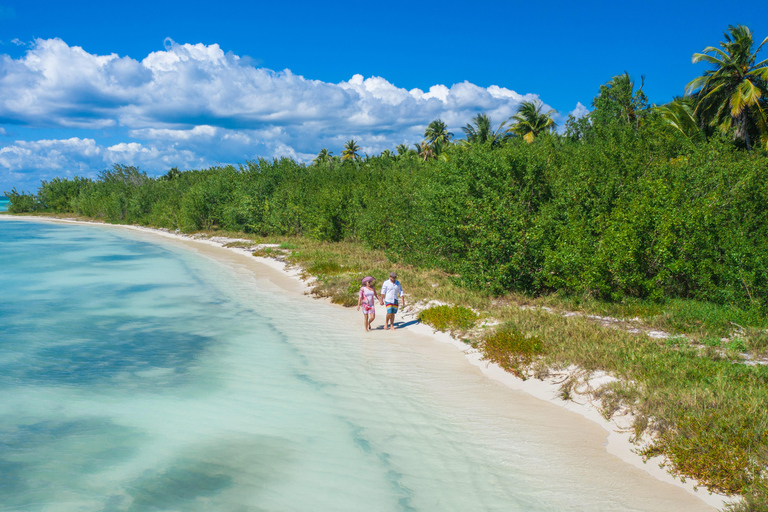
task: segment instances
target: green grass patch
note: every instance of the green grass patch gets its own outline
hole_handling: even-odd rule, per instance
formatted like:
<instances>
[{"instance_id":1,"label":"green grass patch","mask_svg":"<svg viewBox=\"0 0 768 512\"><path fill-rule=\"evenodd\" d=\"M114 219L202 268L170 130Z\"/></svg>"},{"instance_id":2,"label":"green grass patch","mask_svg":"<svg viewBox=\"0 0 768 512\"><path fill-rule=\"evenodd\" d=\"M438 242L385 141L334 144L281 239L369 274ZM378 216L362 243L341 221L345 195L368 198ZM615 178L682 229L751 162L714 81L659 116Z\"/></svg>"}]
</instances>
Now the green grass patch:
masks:
<instances>
[{"instance_id":1,"label":"green grass patch","mask_svg":"<svg viewBox=\"0 0 768 512\"><path fill-rule=\"evenodd\" d=\"M426 309L420 319L439 330L461 332L465 342L482 350L486 358L523 377L574 364L587 372L603 370L622 380L605 387L601 399L606 416L624 406L636 412L635 434L651 433L656 441L644 455L663 454L672 473L696 478L713 490L729 493L745 493L747 506L733 511L766 510L763 486L768 459L768 367L739 365L738 353L745 351L755 355L768 353L768 322L758 314L727 305L718 306L689 300L600 302L593 299L554 295L535 297L516 294L493 296L479 289L460 287L454 275L429 267L408 266L389 258L386 252L348 241L332 243L297 237L272 237L281 248L264 250L261 254L285 259L319 278L313 292L341 305L355 306L362 276L375 276L377 290L390 271L396 270L411 303L429 299L454 305ZM678 335L667 339L652 339L603 326L584 317L564 317L556 312L566 310L620 318L640 317L646 327L663 329ZM495 332L482 336L469 332L479 319L475 309L504 323ZM520 309L521 305L548 306L556 310L553 314L537 309ZM218 232L213 234L258 239L252 235Z\"/></svg>"},{"instance_id":2,"label":"green grass patch","mask_svg":"<svg viewBox=\"0 0 768 512\"><path fill-rule=\"evenodd\" d=\"M419 313L419 320L427 324L440 331L460 331L472 329L475 325L480 316L470 309L460 306L452 306L442 305L425 309Z\"/></svg>"},{"instance_id":3,"label":"green grass patch","mask_svg":"<svg viewBox=\"0 0 768 512\"><path fill-rule=\"evenodd\" d=\"M331 275L340 273L344 271L344 267L338 263L331 261L317 261L306 267L306 271L311 274L316 275Z\"/></svg>"},{"instance_id":4,"label":"green grass patch","mask_svg":"<svg viewBox=\"0 0 768 512\"><path fill-rule=\"evenodd\" d=\"M747 328L744 338L747 345L747 349L753 354L760 356L764 356L768 355L768 332L764 329Z\"/></svg>"},{"instance_id":5,"label":"green grass patch","mask_svg":"<svg viewBox=\"0 0 768 512\"><path fill-rule=\"evenodd\" d=\"M511 313L510 330L519 334L489 345L496 355L488 357L508 365L515 371L515 359L507 364L506 353L515 354L516 346L522 339L534 337L543 341L544 352L533 366L544 368L561 368L575 365L587 371L607 371L621 380L604 388L601 398L607 416L620 407L628 407L635 412L635 434L652 433L653 444L642 454L646 456L664 455L668 469L676 474L695 478L712 490L732 494L750 488L764 478L768 458L768 368L735 363L723 357L720 339L713 337L719 345L704 350L681 343L655 339L601 326L582 317L567 318L534 310L523 310Z\"/></svg>"},{"instance_id":6,"label":"green grass patch","mask_svg":"<svg viewBox=\"0 0 768 512\"><path fill-rule=\"evenodd\" d=\"M224 244L224 247L229 248L249 248L255 245L251 242L235 241L236 242L231 242Z\"/></svg>"},{"instance_id":7,"label":"green grass patch","mask_svg":"<svg viewBox=\"0 0 768 512\"><path fill-rule=\"evenodd\" d=\"M751 328L761 330L768 329L768 317L755 310L746 310L731 304L718 304L687 299L668 299L661 301L653 301L630 298L615 302L600 301L592 297L554 294L537 299L535 303L566 310L579 311L589 314L627 319L639 318L649 327L675 333L684 333L702 338L706 336L726 337L735 330Z\"/></svg>"},{"instance_id":8,"label":"green grass patch","mask_svg":"<svg viewBox=\"0 0 768 512\"><path fill-rule=\"evenodd\" d=\"M481 344L485 359L496 363L506 370L523 379L527 378L525 370L530 366L535 358L545 353L545 344L539 337L526 335L509 326L503 326L494 333L482 339Z\"/></svg>"}]
</instances>

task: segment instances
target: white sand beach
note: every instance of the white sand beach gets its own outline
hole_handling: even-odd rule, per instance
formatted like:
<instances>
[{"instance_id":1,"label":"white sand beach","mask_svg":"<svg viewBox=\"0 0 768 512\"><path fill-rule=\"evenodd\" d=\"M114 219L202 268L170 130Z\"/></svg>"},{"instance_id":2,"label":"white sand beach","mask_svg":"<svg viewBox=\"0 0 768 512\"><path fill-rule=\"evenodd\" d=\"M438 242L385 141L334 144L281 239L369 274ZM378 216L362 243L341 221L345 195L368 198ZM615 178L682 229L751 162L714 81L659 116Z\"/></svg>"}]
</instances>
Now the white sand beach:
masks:
<instances>
[{"instance_id":1,"label":"white sand beach","mask_svg":"<svg viewBox=\"0 0 768 512\"><path fill-rule=\"evenodd\" d=\"M378 315L372 333L363 332L358 311L308 296L306 283L300 279L298 269L287 269L283 262L251 256L249 251L237 248L225 248L223 241L193 239L187 236L144 227L103 225L111 229L127 229L153 240L183 247L226 267L243 281L279 294L288 294L307 303L322 304L322 314L360 334L366 357L377 363L396 367L396 371L421 374L421 384L440 394L457 410L468 415L491 416L510 423L523 421L542 436L553 450L568 455L568 467L550 468L553 476L577 473L579 478L608 489L615 488L630 502L638 504L637 510L703 511L722 508L729 499L696 487L693 481L682 482L670 475L654 459L646 463L634 453L629 434L614 423L604 419L592 405L560 400L556 384L533 379L524 381L485 361L477 351L444 333L436 333L407 314L397 317L406 326L393 332L382 331L383 314ZM5 215L0 215L0 220L93 224L88 222ZM333 334L324 330L324 318L318 318L317 335L320 340ZM407 292L407 274L400 278Z\"/></svg>"}]
</instances>

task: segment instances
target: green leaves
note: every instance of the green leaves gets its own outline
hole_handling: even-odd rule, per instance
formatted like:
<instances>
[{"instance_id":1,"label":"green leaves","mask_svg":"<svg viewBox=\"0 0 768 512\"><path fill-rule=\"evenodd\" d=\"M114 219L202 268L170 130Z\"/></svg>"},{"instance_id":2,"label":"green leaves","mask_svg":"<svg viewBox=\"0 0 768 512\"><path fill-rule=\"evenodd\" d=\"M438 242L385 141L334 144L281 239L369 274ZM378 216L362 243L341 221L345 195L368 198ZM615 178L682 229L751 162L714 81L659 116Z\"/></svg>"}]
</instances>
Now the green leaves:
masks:
<instances>
[{"instance_id":1,"label":"green leaves","mask_svg":"<svg viewBox=\"0 0 768 512\"><path fill-rule=\"evenodd\" d=\"M360 159L359 153L357 153L360 149L355 140L352 139L346 142L344 148L342 152L342 161L356 161Z\"/></svg>"},{"instance_id":2,"label":"green leaves","mask_svg":"<svg viewBox=\"0 0 768 512\"><path fill-rule=\"evenodd\" d=\"M490 117L483 113L479 113L461 130L465 133L466 139L459 142L466 146L488 144L492 146L496 146L509 136L509 130L506 126L507 121L502 122L495 131L493 130Z\"/></svg>"},{"instance_id":3,"label":"green leaves","mask_svg":"<svg viewBox=\"0 0 768 512\"><path fill-rule=\"evenodd\" d=\"M510 131L524 138L526 142L531 143L540 134L544 132L552 132L556 126L555 121L550 117L558 112L554 110L550 110L545 113L541 110L543 105L540 100L535 102L523 102L518 108L517 112L510 120L514 121Z\"/></svg>"},{"instance_id":4,"label":"green leaves","mask_svg":"<svg viewBox=\"0 0 768 512\"><path fill-rule=\"evenodd\" d=\"M735 139L743 142L748 150L752 149L753 141L757 141L760 146L768 149L768 130L766 126L766 116L768 89L768 59L756 63L757 55L768 40L764 39L753 52L753 34L745 25L729 26L729 31L724 34L725 41L720 42L720 48L709 46L700 53L693 54L692 60L693 64L704 61L713 67L690 82L686 88L686 94L695 99L696 105L694 113L702 122L723 132L733 129Z\"/></svg>"},{"instance_id":5,"label":"green leaves","mask_svg":"<svg viewBox=\"0 0 768 512\"><path fill-rule=\"evenodd\" d=\"M695 115L695 101L689 97L677 98L666 105L655 107L655 109L661 116L664 123L672 129L687 139L693 142L703 142L706 137L705 133L701 128L700 124Z\"/></svg>"}]
</instances>

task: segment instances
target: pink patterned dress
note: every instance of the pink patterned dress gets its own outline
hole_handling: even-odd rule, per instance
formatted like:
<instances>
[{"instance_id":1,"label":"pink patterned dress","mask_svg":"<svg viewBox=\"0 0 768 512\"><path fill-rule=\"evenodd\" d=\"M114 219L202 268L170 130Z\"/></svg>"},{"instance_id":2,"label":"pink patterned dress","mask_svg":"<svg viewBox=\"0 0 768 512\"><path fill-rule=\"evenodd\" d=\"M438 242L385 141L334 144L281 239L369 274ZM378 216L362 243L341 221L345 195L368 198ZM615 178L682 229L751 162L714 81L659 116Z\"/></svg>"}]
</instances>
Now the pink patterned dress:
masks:
<instances>
[{"instance_id":1,"label":"pink patterned dress","mask_svg":"<svg viewBox=\"0 0 768 512\"><path fill-rule=\"evenodd\" d=\"M359 293L361 300L362 311L364 315L367 315L375 312L375 303L374 298L375 294L375 290L371 288L365 287L361 287Z\"/></svg>"}]
</instances>

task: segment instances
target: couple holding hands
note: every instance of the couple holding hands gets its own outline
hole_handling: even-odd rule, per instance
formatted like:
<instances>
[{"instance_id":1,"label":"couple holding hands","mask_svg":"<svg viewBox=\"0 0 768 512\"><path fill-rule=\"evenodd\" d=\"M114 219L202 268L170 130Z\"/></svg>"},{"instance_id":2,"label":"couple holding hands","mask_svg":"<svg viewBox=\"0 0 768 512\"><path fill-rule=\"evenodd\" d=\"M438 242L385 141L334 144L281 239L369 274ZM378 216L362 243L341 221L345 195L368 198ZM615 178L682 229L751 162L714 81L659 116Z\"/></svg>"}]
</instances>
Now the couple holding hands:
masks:
<instances>
[{"instance_id":1,"label":"couple holding hands","mask_svg":"<svg viewBox=\"0 0 768 512\"><path fill-rule=\"evenodd\" d=\"M384 282L381 289L381 297L377 294L373 285L375 278L368 276L362 279L362 286L360 289L357 310L363 310L365 330L370 331L372 322L375 318L375 300L379 301L380 305L386 304L386 309L385 330L395 329L394 319L398 309L400 299L402 299L404 304L404 296L402 288L395 272L390 272L389 279Z\"/></svg>"}]
</instances>

